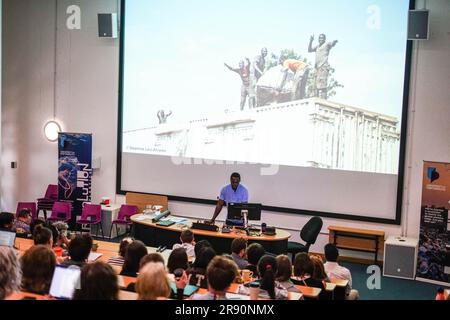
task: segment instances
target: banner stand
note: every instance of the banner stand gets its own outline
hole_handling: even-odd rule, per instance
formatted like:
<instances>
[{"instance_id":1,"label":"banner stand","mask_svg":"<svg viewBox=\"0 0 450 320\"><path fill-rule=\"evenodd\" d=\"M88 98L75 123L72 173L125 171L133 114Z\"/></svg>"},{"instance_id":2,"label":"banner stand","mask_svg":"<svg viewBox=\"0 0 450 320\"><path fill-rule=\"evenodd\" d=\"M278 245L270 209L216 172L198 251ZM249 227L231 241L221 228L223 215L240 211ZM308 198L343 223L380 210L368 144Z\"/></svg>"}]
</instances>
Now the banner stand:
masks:
<instances>
[{"instance_id":1,"label":"banner stand","mask_svg":"<svg viewBox=\"0 0 450 320\"><path fill-rule=\"evenodd\" d=\"M91 201L92 160L92 134L70 133L59 133L58 142L58 200L64 202L70 202L72 205L72 216L68 227L72 230L77 230L76 217L81 215L83 204Z\"/></svg>"},{"instance_id":2,"label":"banner stand","mask_svg":"<svg viewBox=\"0 0 450 320\"><path fill-rule=\"evenodd\" d=\"M445 163L425 161L424 164L421 215L420 224L420 236L416 280L433 283L439 285L446 286L450 286L450 223L449 219L450 201L450 163Z\"/></svg>"}]
</instances>

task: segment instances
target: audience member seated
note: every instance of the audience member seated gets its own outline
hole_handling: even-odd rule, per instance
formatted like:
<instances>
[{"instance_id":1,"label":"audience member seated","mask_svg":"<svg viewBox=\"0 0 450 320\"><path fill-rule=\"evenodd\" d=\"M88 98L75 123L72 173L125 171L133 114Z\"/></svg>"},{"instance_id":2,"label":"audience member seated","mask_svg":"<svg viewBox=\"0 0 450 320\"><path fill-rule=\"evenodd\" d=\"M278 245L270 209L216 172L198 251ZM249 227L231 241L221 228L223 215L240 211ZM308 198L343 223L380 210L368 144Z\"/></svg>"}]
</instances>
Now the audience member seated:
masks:
<instances>
[{"instance_id":1,"label":"audience member seated","mask_svg":"<svg viewBox=\"0 0 450 320\"><path fill-rule=\"evenodd\" d=\"M176 244L173 246L173 250L179 248L184 248L189 258L193 260L196 256L195 249L195 245L194 234L190 229L186 229L181 232L181 234L180 238L181 244Z\"/></svg>"},{"instance_id":2,"label":"audience member seated","mask_svg":"<svg viewBox=\"0 0 450 320\"><path fill-rule=\"evenodd\" d=\"M237 265L239 269L245 269L249 263L248 262L245 258L246 256L247 244L247 240L243 238L237 238L232 241L231 248L231 255L234 261Z\"/></svg>"},{"instance_id":3,"label":"audience member seated","mask_svg":"<svg viewBox=\"0 0 450 320\"><path fill-rule=\"evenodd\" d=\"M314 269L313 273L312 278L323 282L330 282L330 280L324 269L324 265L323 261L321 257L317 255L311 255L310 258L313 263Z\"/></svg>"},{"instance_id":4,"label":"audience member seated","mask_svg":"<svg viewBox=\"0 0 450 320\"><path fill-rule=\"evenodd\" d=\"M439 289L438 287L437 293L435 299L437 301L448 300L445 297L445 292L444 288L440 287Z\"/></svg>"},{"instance_id":5,"label":"audience member seated","mask_svg":"<svg viewBox=\"0 0 450 320\"><path fill-rule=\"evenodd\" d=\"M139 270L140 270L148 263L152 262L156 263L158 262L163 264L164 266L165 264L165 263L164 259L161 254L157 253L152 253L145 255L140 261ZM135 292L136 292L136 283L132 282L126 287L126 291Z\"/></svg>"},{"instance_id":6,"label":"audience member seated","mask_svg":"<svg viewBox=\"0 0 450 320\"><path fill-rule=\"evenodd\" d=\"M149 262L143 266L139 273L136 284L136 291L138 294L138 300L150 300L165 299L169 298L171 293L171 289L167 273L163 264L159 262Z\"/></svg>"},{"instance_id":7,"label":"audience member seated","mask_svg":"<svg viewBox=\"0 0 450 320\"><path fill-rule=\"evenodd\" d=\"M207 268L206 274L208 282L208 293L204 294L196 294L191 298L194 300L227 300L226 293L231 285L234 281L238 274L238 268L235 262L222 256L215 256L209 264Z\"/></svg>"},{"instance_id":8,"label":"audience member seated","mask_svg":"<svg viewBox=\"0 0 450 320\"><path fill-rule=\"evenodd\" d=\"M44 245L53 250L53 234L51 230L43 225L44 224L39 224L33 228L33 239L34 245ZM62 256L62 254L59 256L54 252L56 256L57 264L62 264L67 259Z\"/></svg>"},{"instance_id":9,"label":"audience member seated","mask_svg":"<svg viewBox=\"0 0 450 320\"><path fill-rule=\"evenodd\" d=\"M257 266L259 261L265 254L265 250L263 246L261 244L257 243L253 243L248 246L247 250L247 254L248 264L245 268L253 272L253 276L256 278L259 277Z\"/></svg>"},{"instance_id":10,"label":"audience member seated","mask_svg":"<svg viewBox=\"0 0 450 320\"><path fill-rule=\"evenodd\" d=\"M16 219L13 225L12 230L16 233L18 237L29 238L27 237L31 234L30 229L30 225L32 221L31 213L31 209L22 209L17 215Z\"/></svg>"},{"instance_id":11,"label":"audience member seated","mask_svg":"<svg viewBox=\"0 0 450 320\"><path fill-rule=\"evenodd\" d=\"M192 267L187 270L186 272L188 276L189 280L189 284L199 287L207 289L208 287L207 283L206 274L207 268L212 259L216 256L216 252L212 248L208 247L204 247L199 253Z\"/></svg>"},{"instance_id":12,"label":"audience member seated","mask_svg":"<svg viewBox=\"0 0 450 320\"><path fill-rule=\"evenodd\" d=\"M52 224L45 221L40 218L37 219L31 222L30 227L30 233L33 234L36 227L39 225L43 226L47 228L52 232L53 240L53 247L58 247L67 248L70 241L69 240L65 235L60 235L60 233L58 229Z\"/></svg>"},{"instance_id":13,"label":"audience member seated","mask_svg":"<svg viewBox=\"0 0 450 320\"><path fill-rule=\"evenodd\" d=\"M12 231L14 220L14 214L7 212L1 212L0 215L0 231Z\"/></svg>"},{"instance_id":14,"label":"audience member seated","mask_svg":"<svg viewBox=\"0 0 450 320\"><path fill-rule=\"evenodd\" d=\"M46 225L46 221L41 218L38 218L34 220L30 223L30 233L33 234L34 232L35 227L39 225L43 225L44 226Z\"/></svg>"},{"instance_id":15,"label":"audience member seated","mask_svg":"<svg viewBox=\"0 0 450 320\"><path fill-rule=\"evenodd\" d=\"M196 243L194 247L194 252L196 256L199 254L200 250L204 247L208 247L212 248L212 246L210 242L206 240L201 240L197 242Z\"/></svg>"},{"instance_id":16,"label":"audience member seated","mask_svg":"<svg viewBox=\"0 0 450 320\"><path fill-rule=\"evenodd\" d=\"M277 263L276 258L271 255L264 255L259 261L257 266L258 272L260 277L254 282L260 282L260 292L259 296L262 298L278 300L287 300L288 296L288 292L275 278L277 271ZM242 294L249 295L250 291L247 285L240 285L239 289L239 293Z\"/></svg>"},{"instance_id":17,"label":"audience member seated","mask_svg":"<svg viewBox=\"0 0 450 320\"><path fill-rule=\"evenodd\" d=\"M348 280L348 285L346 289L346 300L355 300L359 298L359 292L352 288L352 277L350 271L346 268L338 264L339 252L335 245L331 244L327 244L324 249L325 253L325 257L327 262L324 265L325 271L329 278Z\"/></svg>"},{"instance_id":18,"label":"audience member seated","mask_svg":"<svg viewBox=\"0 0 450 320\"><path fill-rule=\"evenodd\" d=\"M128 246L128 245L132 243L134 239L129 237L126 237L120 242L118 256L116 257L112 257L108 260L108 264L116 266L122 267L125 259L126 250Z\"/></svg>"},{"instance_id":19,"label":"audience member seated","mask_svg":"<svg viewBox=\"0 0 450 320\"><path fill-rule=\"evenodd\" d=\"M137 272L138 274L141 259L148 253L147 249L144 244L140 240L135 240L130 244L129 244L126 250L124 263L120 274L124 276L137 277Z\"/></svg>"},{"instance_id":20,"label":"audience member seated","mask_svg":"<svg viewBox=\"0 0 450 320\"><path fill-rule=\"evenodd\" d=\"M69 266L73 265L82 268L86 263L92 248L93 242L92 237L88 234L81 235L77 235L74 239L70 241L68 248L69 259L63 262L63 265Z\"/></svg>"},{"instance_id":21,"label":"audience member seated","mask_svg":"<svg viewBox=\"0 0 450 320\"><path fill-rule=\"evenodd\" d=\"M185 249L183 248L179 248L172 251L168 259L167 267L170 274L173 274L176 269L180 269L187 270L188 268L188 257Z\"/></svg>"},{"instance_id":22,"label":"audience member seated","mask_svg":"<svg viewBox=\"0 0 450 320\"><path fill-rule=\"evenodd\" d=\"M290 279L291 279L292 273L292 265L291 260L288 256L284 255L280 255L276 257L277 263L277 268L276 279L281 286L285 288L288 292L295 292L299 293L300 291L293 283Z\"/></svg>"},{"instance_id":23,"label":"audience member seated","mask_svg":"<svg viewBox=\"0 0 450 320\"><path fill-rule=\"evenodd\" d=\"M44 295L49 293L51 283L56 264L56 258L51 249L43 245L38 245L32 247L24 253L25 254L21 257L22 275L22 290L27 292Z\"/></svg>"},{"instance_id":24,"label":"audience member seated","mask_svg":"<svg viewBox=\"0 0 450 320\"><path fill-rule=\"evenodd\" d=\"M0 270L0 300L3 300L7 298L16 291L20 290L21 276L21 269L20 262L18 258L15 250L9 247L4 247L0 246L0 263L1 261Z\"/></svg>"},{"instance_id":25,"label":"audience member seated","mask_svg":"<svg viewBox=\"0 0 450 320\"><path fill-rule=\"evenodd\" d=\"M159 253L150 253L143 257L140 262L140 269L146 264L152 262L159 262L165 265L165 262L163 256Z\"/></svg>"},{"instance_id":26,"label":"audience member seated","mask_svg":"<svg viewBox=\"0 0 450 320\"><path fill-rule=\"evenodd\" d=\"M325 285L323 281L313 278L312 276L314 273L314 264L313 262L307 253L300 253L296 255L294 263L294 277L290 280L296 285L319 288L322 290L320 294L319 299L325 298Z\"/></svg>"},{"instance_id":27,"label":"audience member seated","mask_svg":"<svg viewBox=\"0 0 450 320\"><path fill-rule=\"evenodd\" d=\"M91 264L87 264L82 268L80 280L80 289L76 289L73 300L118 300L119 296L119 292L118 279L116 274L110 265L103 262L96 262Z\"/></svg>"},{"instance_id":28,"label":"audience member seated","mask_svg":"<svg viewBox=\"0 0 450 320\"><path fill-rule=\"evenodd\" d=\"M40 224L33 228L33 239L34 245L44 245L50 247L48 248L53 248L53 236L52 231L41 224Z\"/></svg>"}]
</instances>

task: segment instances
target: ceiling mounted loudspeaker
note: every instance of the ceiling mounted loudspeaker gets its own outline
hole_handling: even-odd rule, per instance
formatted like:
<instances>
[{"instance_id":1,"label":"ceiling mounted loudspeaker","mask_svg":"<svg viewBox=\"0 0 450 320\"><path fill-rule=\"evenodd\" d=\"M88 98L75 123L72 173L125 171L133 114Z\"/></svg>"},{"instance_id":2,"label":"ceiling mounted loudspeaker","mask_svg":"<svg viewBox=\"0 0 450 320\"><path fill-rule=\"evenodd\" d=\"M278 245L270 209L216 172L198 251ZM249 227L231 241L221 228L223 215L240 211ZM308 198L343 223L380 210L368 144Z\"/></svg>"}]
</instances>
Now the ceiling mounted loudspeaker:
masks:
<instances>
[{"instance_id":1,"label":"ceiling mounted loudspeaker","mask_svg":"<svg viewBox=\"0 0 450 320\"><path fill-rule=\"evenodd\" d=\"M408 27L408 40L429 40L429 10L409 10Z\"/></svg>"},{"instance_id":2,"label":"ceiling mounted loudspeaker","mask_svg":"<svg viewBox=\"0 0 450 320\"><path fill-rule=\"evenodd\" d=\"M118 36L118 23L117 14L115 13L105 13L101 14L98 14L98 25L99 37L104 38L117 38Z\"/></svg>"},{"instance_id":3,"label":"ceiling mounted loudspeaker","mask_svg":"<svg viewBox=\"0 0 450 320\"><path fill-rule=\"evenodd\" d=\"M51 142L56 142L58 139L58 135L60 131L61 133L61 127L59 123L53 120L48 122L47 122L44 127L44 133L46 138Z\"/></svg>"}]
</instances>

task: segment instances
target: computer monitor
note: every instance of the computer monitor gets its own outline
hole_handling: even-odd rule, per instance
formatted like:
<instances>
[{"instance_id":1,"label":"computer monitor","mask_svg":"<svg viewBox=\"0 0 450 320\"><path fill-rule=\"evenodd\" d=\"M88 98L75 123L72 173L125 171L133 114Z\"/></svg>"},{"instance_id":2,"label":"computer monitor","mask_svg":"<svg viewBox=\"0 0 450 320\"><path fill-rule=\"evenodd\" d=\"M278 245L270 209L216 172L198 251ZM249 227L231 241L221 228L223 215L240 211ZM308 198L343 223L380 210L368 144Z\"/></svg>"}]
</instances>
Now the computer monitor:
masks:
<instances>
[{"instance_id":1,"label":"computer monitor","mask_svg":"<svg viewBox=\"0 0 450 320\"><path fill-rule=\"evenodd\" d=\"M229 204L228 205L228 214L227 219L230 220L238 220L243 218L242 215L242 210L247 210L248 212L248 220L251 221L260 221L261 219L261 209L262 205L261 204L251 203L241 203L237 204L231 203Z\"/></svg>"},{"instance_id":2,"label":"computer monitor","mask_svg":"<svg viewBox=\"0 0 450 320\"><path fill-rule=\"evenodd\" d=\"M14 247L16 237L16 233L14 232L4 231L0 231L0 246Z\"/></svg>"}]
</instances>

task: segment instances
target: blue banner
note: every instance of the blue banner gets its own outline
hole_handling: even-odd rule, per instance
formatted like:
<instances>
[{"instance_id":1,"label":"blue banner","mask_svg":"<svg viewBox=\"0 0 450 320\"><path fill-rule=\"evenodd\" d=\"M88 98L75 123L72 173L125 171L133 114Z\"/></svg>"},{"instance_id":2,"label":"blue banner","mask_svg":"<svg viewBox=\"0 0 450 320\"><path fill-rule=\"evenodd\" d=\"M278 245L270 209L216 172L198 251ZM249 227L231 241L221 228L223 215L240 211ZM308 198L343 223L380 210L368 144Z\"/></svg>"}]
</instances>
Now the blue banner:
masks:
<instances>
[{"instance_id":1,"label":"blue banner","mask_svg":"<svg viewBox=\"0 0 450 320\"><path fill-rule=\"evenodd\" d=\"M81 214L83 203L91 201L92 158L92 134L60 133L58 140L58 153L59 157L58 174L58 189L59 201L72 202L72 222L76 221L75 216Z\"/></svg>"}]
</instances>

